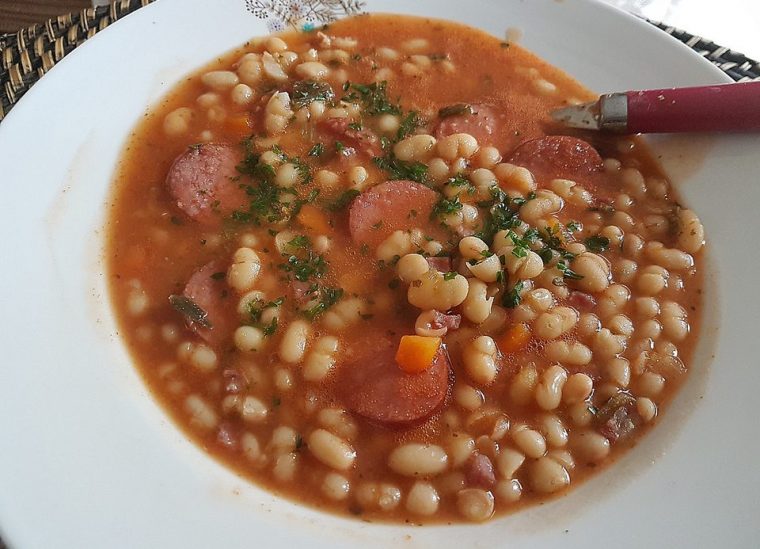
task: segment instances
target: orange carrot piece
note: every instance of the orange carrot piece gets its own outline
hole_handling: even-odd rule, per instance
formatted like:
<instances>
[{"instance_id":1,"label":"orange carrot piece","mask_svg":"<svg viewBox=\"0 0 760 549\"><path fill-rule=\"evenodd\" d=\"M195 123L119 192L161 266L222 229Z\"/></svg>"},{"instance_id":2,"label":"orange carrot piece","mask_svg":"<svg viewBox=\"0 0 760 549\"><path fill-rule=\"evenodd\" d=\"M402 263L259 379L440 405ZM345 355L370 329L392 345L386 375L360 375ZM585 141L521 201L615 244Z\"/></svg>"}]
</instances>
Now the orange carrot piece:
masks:
<instances>
[{"instance_id":1,"label":"orange carrot piece","mask_svg":"<svg viewBox=\"0 0 760 549\"><path fill-rule=\"evenodd\" d=\"M520 323L514 325L507 329L505 333L497 340L497 345L502 353L511 353L516 352L524 348L528 343L531 337L531 333L529 328L525 323Z\"/></svg>"},{"instance_id":2,"label":"orange carrot piece","mask_svg":"<svg viewBox=\"0 0 760 549\"><path fill-rule=\"evenodd\" d=\"M328 234L332 232L332 228L325 213L317 207L310 204L304 204L297 215L297 219L302 225L318 234Z\"/></svg>"},{"instance_id":3,"label":"orange carrot piece","mask_svg":"<svg viewBox=\"0 0 760 549\"><path fill-rule=\"evenodd\" d=\"M423 372L432 366L434 358L440 347L442 338L434 337L411 335L404 335L401 339L396 355L396 362L403 371L409 374L418 374Z\"/></svg>"}]
</instances>

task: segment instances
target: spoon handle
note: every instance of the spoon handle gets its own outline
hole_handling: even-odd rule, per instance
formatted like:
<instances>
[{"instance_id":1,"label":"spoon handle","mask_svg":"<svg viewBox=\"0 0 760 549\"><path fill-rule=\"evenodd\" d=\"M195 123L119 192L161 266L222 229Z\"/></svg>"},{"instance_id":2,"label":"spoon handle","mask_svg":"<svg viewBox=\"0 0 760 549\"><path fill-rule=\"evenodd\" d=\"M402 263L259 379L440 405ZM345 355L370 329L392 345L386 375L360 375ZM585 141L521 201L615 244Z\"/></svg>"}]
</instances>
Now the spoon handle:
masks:
<instances>
[{"instance_id":1,"label":"spoon handle","mask_svg":"<svg viewBox=\"0 0 760 549\"><path fill-rule=\"evenodd\" d=\"M721 85L626 92L627 102L627 133L715 132L744 131L760 130L760 81Z\"/></svg>"},{"instance_id":2,"label":"spoon handle","mask_svg":"<svg viewBox=\"0 0 760 549\"><path fill-rule=\"evenodd\" d=\"M760 131L760 81L684 88L674 88L638 91L619 92L602 95L598 101L563 108L550 113L553 119L569 127L593 130L602 130L625 133L726 132Z\"/></svg>"}]
</instances>

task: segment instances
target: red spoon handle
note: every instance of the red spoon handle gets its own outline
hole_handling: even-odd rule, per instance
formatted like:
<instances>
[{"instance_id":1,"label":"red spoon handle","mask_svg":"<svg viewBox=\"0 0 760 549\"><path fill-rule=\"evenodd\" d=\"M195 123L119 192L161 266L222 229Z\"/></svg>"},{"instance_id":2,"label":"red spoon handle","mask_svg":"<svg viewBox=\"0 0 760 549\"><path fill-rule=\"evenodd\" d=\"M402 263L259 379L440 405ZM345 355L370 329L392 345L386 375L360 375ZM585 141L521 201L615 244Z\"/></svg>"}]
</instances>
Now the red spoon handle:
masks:
<instances>
[{"instance_id":1,"label":"red spoon handle","mask_svg":"<svg viewBox=\"0 0 760 549\"><path fill-rule=\"evenodd\" d=\"M645 133L742 131L760 130L760 81L742 83L686 88L679 88L626 92L628 100L627 127L628 133Z\"/></svg>"}]
</instances>

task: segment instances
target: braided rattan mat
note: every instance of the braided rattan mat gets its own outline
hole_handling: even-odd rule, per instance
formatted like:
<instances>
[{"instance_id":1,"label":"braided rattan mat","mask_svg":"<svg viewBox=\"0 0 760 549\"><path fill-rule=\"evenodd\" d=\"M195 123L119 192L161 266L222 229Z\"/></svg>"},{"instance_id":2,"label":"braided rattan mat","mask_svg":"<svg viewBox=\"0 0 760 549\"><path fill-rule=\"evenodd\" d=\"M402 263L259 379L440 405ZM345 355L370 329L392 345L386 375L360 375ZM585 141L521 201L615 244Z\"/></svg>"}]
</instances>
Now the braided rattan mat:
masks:
<instances>
[{"instance_id":1,"label":"braided rattan mat","mask_svg":"<svg viewBox=\"0 0 760 549\"><path fill-rule=\"evenodd\" d=\"M31 86L64 56L93 35L118 19L155 0L118 0L107 6L85 9L78 13L65 15L21 30L14 34L0 34L0 121ZM655 21L647 21L681 41L708 59L736 81L760 79L760 63L741 54L702 38Z\"/></svg>"}]
</instances>

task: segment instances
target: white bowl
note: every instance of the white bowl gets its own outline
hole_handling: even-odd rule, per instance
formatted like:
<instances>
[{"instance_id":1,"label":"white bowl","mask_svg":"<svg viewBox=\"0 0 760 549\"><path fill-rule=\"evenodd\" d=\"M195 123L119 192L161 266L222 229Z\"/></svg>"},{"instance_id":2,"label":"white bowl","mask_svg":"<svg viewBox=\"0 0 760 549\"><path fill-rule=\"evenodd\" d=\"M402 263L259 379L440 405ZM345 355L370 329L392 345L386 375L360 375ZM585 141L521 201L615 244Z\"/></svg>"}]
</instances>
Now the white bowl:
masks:
<instances>
[{"instance_id":1,"label":"white bowl","mask_svg":"<svg viewBox=\"0 0 760 549\"><path fill-rule=\"evenodd\" d=\"M186 73L266 29L266 23L245 10L245 1L163 0L134 13L74 51L27 94L0 126L2 334L0 338L0 529L4 538L17 547L291 547L298 544L316 547L435 546L617 546L747 547L758 543L760 507L760 434L756 417L760 369L756 344L760 302L757 281L760 264L753 239L760 233L758 136L676 137L656 140L662 159L688 204L700 214L707 230L711 268L702 341L689 381L655 430L621 460L563 498L480 525L413 527L369 524L325 514L274 497L234 475L186 439L153 400L132 365L117 332L108 298L102 258L107 192L124 140L144 111ZM503 37L507 28L522 29L522 44L599 92L728 81L720 71L674 39L634 17L589 0L470 0L465 3L449 0L370 0L366 9L456 19Z\"/></svg>"}]
</instances>

